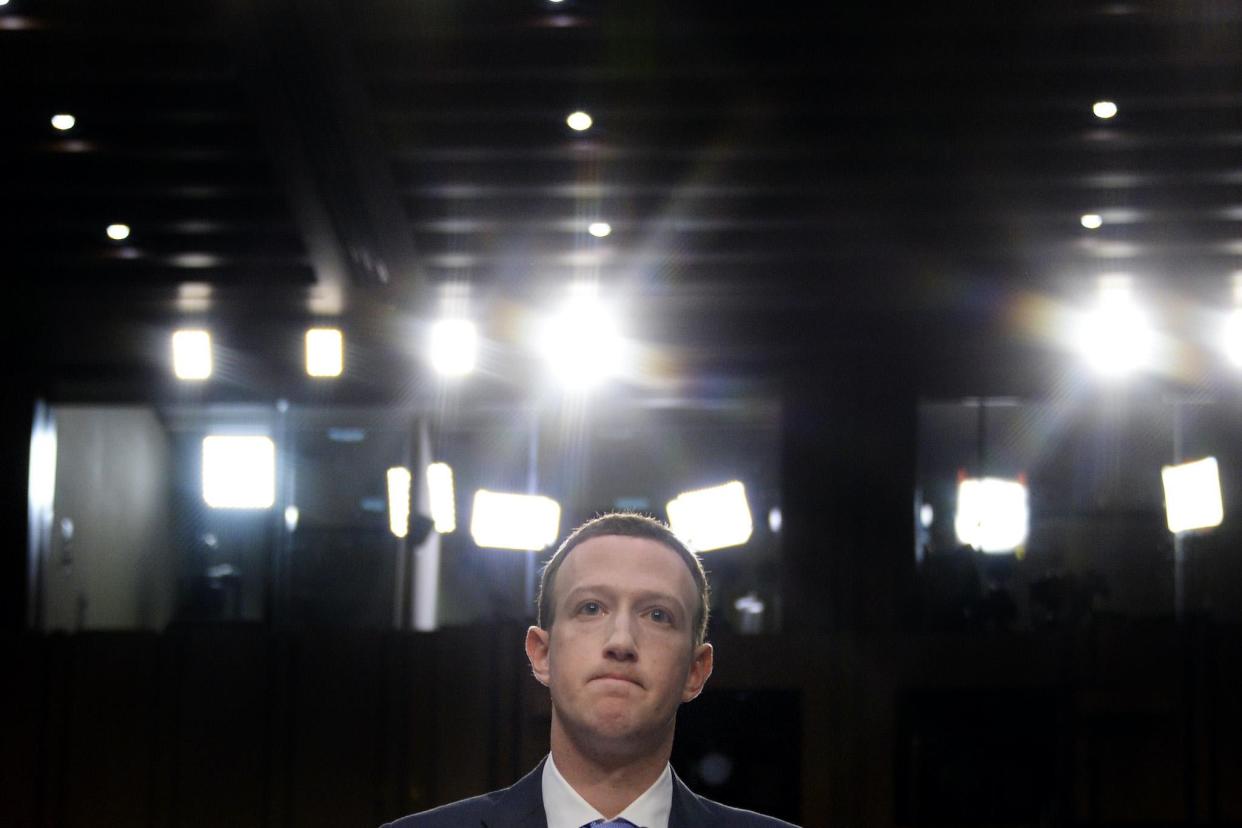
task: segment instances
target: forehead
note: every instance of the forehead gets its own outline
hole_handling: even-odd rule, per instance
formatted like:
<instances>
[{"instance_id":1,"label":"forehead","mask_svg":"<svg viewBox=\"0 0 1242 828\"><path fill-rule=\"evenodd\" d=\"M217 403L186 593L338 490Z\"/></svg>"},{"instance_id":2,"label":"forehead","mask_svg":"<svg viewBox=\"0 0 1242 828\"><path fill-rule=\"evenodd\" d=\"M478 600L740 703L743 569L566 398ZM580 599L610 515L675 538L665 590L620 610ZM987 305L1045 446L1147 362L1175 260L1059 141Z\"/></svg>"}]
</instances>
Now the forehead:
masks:
<instances>
[{"instance_id":1,"label":"forehead","mask_svg":"<svg viewBox=\"0 0 1242 828\"><path fill-rule=\"evenodd\" d=\"M558 601L576 587L590 585L607 585L618 589L672 592L681 597L688 607L696 606L698 591L686 563L674 550L654 539L614 535L592 537L575 547L567 555L556 577L555 594Z\"/></svg>"}]
</instances>

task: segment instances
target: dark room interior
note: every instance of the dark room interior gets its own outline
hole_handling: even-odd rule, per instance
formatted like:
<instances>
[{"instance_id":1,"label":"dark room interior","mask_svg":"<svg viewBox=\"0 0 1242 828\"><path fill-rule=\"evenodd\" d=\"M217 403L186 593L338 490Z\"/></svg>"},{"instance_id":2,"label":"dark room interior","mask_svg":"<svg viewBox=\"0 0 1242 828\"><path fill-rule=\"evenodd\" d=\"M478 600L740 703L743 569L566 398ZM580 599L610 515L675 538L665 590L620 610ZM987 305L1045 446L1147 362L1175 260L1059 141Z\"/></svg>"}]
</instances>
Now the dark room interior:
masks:
<instances>
[{"instance_id":1,"label":"dark room interior","mask_svg":"<svg viewBox=\"0 0 1242 828\"><path fill-rule=\"evenodd\" d=\"M714 675L677 716L670 766L699 795L806 826L1242 826L1242 4L1218 0L774 5L538 0L113 0L1 0L0 264L10 291L2 329L14 362L1 416L4 532L0 824L16 826L372 826L514 783L548 754L553 705L523 652L542 567L573 527L612 510L653 515L699 552L709 578Z\"/></svg>"}]
</instances>

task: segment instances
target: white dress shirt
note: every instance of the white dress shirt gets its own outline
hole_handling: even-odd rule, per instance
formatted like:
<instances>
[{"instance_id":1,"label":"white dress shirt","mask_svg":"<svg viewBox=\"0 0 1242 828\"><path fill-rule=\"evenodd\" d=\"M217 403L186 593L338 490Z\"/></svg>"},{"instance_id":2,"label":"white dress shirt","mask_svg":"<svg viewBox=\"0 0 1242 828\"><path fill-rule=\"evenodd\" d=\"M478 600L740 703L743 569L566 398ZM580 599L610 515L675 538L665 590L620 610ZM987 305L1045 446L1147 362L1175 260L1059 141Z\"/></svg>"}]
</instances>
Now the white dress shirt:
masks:
<instances>
[{"instance_id":1,"label":"white dress shirt","mask_svg":"<svg viewBox=\"0 0 1242 828\"><path fill-rule=\"evenodd\" d=\"M607 818L583 799L563 777L549 754L543 768L541 781L544 807L548 828L579 828L593 821ZM642 828L668 828L673 786L670 766L666 764L664 771L650 787L615 817L625 819Z\"/></svg>"}]
</instances>

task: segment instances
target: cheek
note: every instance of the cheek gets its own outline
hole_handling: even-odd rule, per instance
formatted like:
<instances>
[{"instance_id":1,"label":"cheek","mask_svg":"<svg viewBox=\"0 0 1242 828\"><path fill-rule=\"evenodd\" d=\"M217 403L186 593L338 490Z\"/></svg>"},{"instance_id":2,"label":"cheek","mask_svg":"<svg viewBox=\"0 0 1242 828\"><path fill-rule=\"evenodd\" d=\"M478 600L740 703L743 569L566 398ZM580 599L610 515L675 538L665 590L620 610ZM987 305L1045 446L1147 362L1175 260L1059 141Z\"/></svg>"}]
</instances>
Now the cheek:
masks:
<instances>
[{"instance_id":1,"label":"cheek","mask_svg":"<svg viewBox=\"0 0 1242 828\"><path fill-rule=\"evenodd\" d=\"M686 679L690 664L690 659L679 649L675 652L664 653L659 663L659 673L662 685L672 691L674 688L679 696Z\"/></svg>"},{"instance_id":2,"label":"cheek","mask_svg":"<svg viewBox=\"0 0 1242 828\"><path fill-rule=\"evenodd\" d=\"M586 669L590 662L588 657L590 649L589 637L582 635L580 631L566 634L562 634L553 638L552 645L549 649L549 671L554 677L559 674L564 677L572 673Z\"/></svg>"}]
</instances>

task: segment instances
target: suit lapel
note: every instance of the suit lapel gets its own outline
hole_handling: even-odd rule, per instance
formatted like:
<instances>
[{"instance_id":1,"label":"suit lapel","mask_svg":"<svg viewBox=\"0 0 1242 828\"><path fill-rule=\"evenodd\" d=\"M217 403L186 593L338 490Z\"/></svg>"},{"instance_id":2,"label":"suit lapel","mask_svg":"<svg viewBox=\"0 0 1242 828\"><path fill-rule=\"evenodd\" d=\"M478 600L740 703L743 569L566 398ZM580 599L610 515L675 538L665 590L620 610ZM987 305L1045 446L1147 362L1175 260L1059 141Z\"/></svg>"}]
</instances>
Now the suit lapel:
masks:
<instances>
[{"instance_id":1,"label":"suit lapel","mask_svg":"<svg viewBox=\"0 0 1242 828\"><path fill-rule=\"evenodd\" d=\"M486 818L480 822L482 828L547 828L547 820L542 801L542 774L544 762L542 761L534 769L500 795ZM710 816L697 797L680 779L674 771L672 775L673 788L669 822L669 828L701 828L708 823Z\"/></svg>"},{"instance_id":2,"label":"suit lapel","mask_svg":"<svg viewBox=\"0 0 1242 828\"><path fill-rule=\"evenodd\" d=\"M710 815L700 802L698 798L680 779L674 771L672 775L673 785L672 801L669 819L669 828L701 828L709 823Z\"/></svg>"},{"instance_id":3,"label":"suit lapel","mask_svg":"<svg viewBox=\"0 0 1242 828\"><path fill-rule=\"evenodd\" d=\"M482 828L547 828L547 822L542 799L542 773L544 764L542 760L534 769L509 788L500 794L487 817L481 821Z\"/></svg>"}]
</instances>

